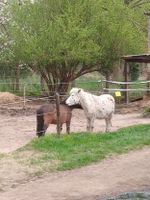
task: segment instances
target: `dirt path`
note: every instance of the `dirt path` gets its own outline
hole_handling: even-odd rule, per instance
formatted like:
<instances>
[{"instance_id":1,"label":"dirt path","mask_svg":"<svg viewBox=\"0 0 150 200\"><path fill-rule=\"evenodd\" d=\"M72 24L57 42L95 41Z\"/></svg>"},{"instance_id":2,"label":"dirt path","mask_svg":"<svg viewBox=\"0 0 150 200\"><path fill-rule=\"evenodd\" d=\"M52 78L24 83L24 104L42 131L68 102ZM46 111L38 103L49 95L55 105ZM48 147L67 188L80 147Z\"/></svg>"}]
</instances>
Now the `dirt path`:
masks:
<instances>
[{"instance_id":1,"label":"dirt path","mask_svg":"<svg viewBox=\"0 0 150 200\"><path fill-rule=\"evenodd\" d=\"M112 157L105 160L98 164L93 165L74 170L56 173L51 174L36 180L21 185L16 188L9 189L8 191L0 194L0 200L30 200L28 199L36 200L96 200L100 200L107 196L119 194L125 192L135 191L150 190L150 152L150 148L146 148L140 151L131 152L128 154Z\"/></svg>"},{"instance_id":2,"label":"dirt path","mask_svg":"<svg viewBox=\"0 0 150 200\"><path fill-rule=\"evenodd\" d=\"M0 113L0 122L1 126L0 133L0 137L2 138L0 141L0 153L8 153L17 149L18 148L23 146L33 139L35 137L36 123L35 115L23 116L13 116L1 115ZM130 114L125 114L123 115L119 114L115 114L113 120L113 125L112 130L117 130L117 129L135 124L141 124L150 123L150 119L148 118L142 118L140 113L128 113ZM76 132L85 131L86 129L86 120L84 114L82 110L74 110L73 112L73 116L71 126L71 131ZM103 120L96 120L95 123L94 131L104 131L105 129L105 121ZM50 125L47 131L47 132L52 133L56 132L56 126L54 125ZM65 127L63 127L63 132L65 132Z\"/></svg>"}]
</instances>

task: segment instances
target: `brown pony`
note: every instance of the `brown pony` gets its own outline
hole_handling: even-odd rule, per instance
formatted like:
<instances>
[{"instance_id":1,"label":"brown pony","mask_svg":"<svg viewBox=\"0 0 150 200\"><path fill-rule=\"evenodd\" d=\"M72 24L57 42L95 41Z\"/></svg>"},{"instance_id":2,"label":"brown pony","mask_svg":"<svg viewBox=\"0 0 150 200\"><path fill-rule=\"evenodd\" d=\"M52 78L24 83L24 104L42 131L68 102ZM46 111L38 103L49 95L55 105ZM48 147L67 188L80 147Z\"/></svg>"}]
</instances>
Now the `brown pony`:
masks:
<instances>
[{"instance_id":1,"label":"brown pony","mask_svg":"<svg viewBox=\"0 0 150 200\"><path fill-rule=\"evenodd\" d=\"M51 103L49 104L43 105L38 109L36 113L37 123L36 135L39 137L42 136L44 136L47 129L50 123L51 124L57 124L57 114L56 105L55 103ZM65 122L66 124L66 131L69 135L70 131L70 126L72 114L72 109L75 108L81 108L81 106L79 105L73 106L69 106L65 104L60 104L60 108L59 106L60 112L60 130L62 130L62 126Z\"/></svg>"}]
</instances>

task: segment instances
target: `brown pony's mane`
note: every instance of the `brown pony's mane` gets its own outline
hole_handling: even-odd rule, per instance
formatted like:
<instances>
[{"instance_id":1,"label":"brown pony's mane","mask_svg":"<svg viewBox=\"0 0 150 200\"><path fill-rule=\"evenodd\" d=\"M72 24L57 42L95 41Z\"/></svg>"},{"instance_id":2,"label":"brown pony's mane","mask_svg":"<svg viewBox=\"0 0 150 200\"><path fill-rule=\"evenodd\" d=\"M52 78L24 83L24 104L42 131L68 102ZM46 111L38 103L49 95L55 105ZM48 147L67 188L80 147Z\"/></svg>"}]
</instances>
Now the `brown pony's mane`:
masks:
<instances>
[{"instance_id":1,"label":"brown pony's mane","mask_svg":"<svg viewBox=\"0 0 150 200\"><path fill-rule=\"evenodd\" d=\"M60 102L62 103L59 104L63 105L66 105L67 106L73 110L74 109L83 109L81 105L79 104L72 105L70 106L66 104L66 99Z\"/></svg>"}]
</instances>

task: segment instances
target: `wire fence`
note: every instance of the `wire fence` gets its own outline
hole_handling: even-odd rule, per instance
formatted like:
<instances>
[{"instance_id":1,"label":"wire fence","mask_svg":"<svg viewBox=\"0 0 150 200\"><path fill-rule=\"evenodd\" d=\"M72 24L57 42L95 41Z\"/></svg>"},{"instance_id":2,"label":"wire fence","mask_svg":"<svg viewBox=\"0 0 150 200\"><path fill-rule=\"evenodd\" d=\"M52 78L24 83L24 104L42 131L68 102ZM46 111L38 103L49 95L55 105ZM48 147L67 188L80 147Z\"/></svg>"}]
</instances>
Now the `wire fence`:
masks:
<instances>
[{"instance_id":1,"label":"wire fence","mask_svg":"<svg viewBox=\"0 0 150 200\"><path fill-rule=\"evenodd\" d=\"M79 87L80 87L88 91L93 94L99 95L105 93L109 93L113 95L116 99L118 103L123 102L126 94L128 93L128 101L129 103L131 99L142 97L150 90L147 86L150 82L150 81L144 81L128 82L110 81L104 80L101 80L97 81L80 81L76 83L72 84L72 82L69 87L70 90L72 86ZM35 84L27 83L21 83L19 87L19 91L14 91L14 89L11 89L7 90L7 89L10 84L8 83L1 83L0 81L0 92L6 91L10 92L14 94L17 94L22 97L19 101L1 104L0 106L7 106L11 105L22 104L25 109L25 107L27 102L44 101L55 101L55 92L51 90L51 92L48 88L47 85L44 85L44 90L40 88L40 83ZM58 95L60 95L60 99L65 99L69 96L68 92L62 92ZM106 88L105 86L106 82L110 84L109 88ZM33 91L37 85L38 87L38 92ZM6 86L6 90L3 90L1 86L5 86L4 85ZM60 84L69 84L64 82ZM93 84L95 85L93 87L92 83ZM49 95L49 94L53 94L54 95ZM90 87L88 87L89 85L90 83ZM128 87L125 86L128 85ZM48 84L51 85L53 84Z\"/></svg>"}]
</instances>

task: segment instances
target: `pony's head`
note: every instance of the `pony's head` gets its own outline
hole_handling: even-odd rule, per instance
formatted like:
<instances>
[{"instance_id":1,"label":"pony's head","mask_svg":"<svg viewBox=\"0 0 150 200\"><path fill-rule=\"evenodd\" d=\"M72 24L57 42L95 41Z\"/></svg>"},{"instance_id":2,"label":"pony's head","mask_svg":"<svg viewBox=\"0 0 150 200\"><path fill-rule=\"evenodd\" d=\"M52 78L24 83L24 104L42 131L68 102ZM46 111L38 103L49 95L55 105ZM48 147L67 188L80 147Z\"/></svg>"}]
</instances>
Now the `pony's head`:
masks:
<instances>
[{"instance_id":1,"label":"pony's head","mask_svg":"<svg viewBox=\"0 0 150 200\"><path fill-rule=\"evenodd\" d=\"M66 104L70 106L78 104L80 104L80 102L79 93L83 90L80 88L72 88L70 92L70 96L67 98L66 103Z\"/></svg>"}]
</instances>

